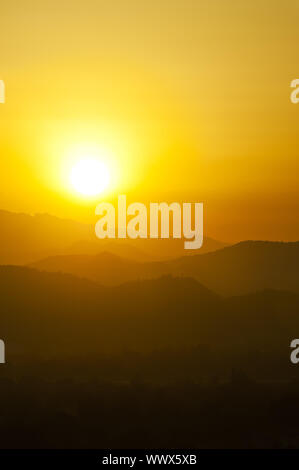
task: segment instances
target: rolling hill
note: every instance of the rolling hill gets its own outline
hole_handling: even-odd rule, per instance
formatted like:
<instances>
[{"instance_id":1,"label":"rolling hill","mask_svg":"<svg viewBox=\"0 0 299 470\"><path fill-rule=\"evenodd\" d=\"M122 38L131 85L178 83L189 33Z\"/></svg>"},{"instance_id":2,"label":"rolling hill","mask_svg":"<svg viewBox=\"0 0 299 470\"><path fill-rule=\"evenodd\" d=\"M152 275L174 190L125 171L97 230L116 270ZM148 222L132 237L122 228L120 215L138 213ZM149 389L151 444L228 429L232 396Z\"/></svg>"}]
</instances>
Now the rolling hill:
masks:
<instances>
[{"instance_id":1,"label":"rolling hill","mask_svg":"<svg viewBox=\"0 0 299 470\"><path fill-rule=\"evenodd\" d=\"M106 351L111 353L127 350L138 351L189 348L204 344L216 350L234 351L234 361L241 352L267 349L288 354L289 342L299 329L299 295L268 290L259 293L229 298L221 298L192 279L180 279L167 276L155 280L139 281L112 287L102 287L89 281L63 274L43 273L27 268L6 266L0 268L0 290L2 310L0 320L0 333L7 346L7 354L35 355L39 358L66 355L96 354Z\"/></svg>"},{"instance_id":2,"label":"rolling hill","mask_svg":"<svg viewBox=\"0 0 299 470\"><path fill-rule=\"evenodd\" d=\"M71 220L63 219L45 214L29 215L0 210L0 264L12 264L21 265L30 263L46 257L58 255L95 255L106 252L137 261L155 261L173 258L181 256L185 253L183 246L183 240L129 240L100 240L95 236L94 224L84 224ZM200 253L210 252L226 245L210 238L205 238Z\"/></svg>"},{"instance_id":3,"label":"rolling hill","mask_svg":"<svg viewBox=\"0 0 299 470\"><path fill-rule=\"evenodd\" d=\"M222 295L239 295L266 289L284 290L299 292L299 242L291 243L255 241L247 241L206 254L182 257L177 259L161 262L140 263L113 256L108 253L92 256L79 255L50 257L32 264L33 267L42 271L57 272L63 272L90 279L105 285L115 285L134 280L156 278L162 275L170 274L181 277L192 277L208 288Z\"/></svg>"}]
</instances>

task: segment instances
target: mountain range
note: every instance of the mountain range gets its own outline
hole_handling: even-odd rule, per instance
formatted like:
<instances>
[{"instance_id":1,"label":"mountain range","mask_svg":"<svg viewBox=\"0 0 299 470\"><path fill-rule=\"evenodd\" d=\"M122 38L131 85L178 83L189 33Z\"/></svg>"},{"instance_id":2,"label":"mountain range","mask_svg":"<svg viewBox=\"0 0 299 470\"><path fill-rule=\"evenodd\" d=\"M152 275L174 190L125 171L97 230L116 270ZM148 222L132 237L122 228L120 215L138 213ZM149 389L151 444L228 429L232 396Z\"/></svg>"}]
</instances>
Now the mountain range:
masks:
<instances>
[{"instance_id":1,"label":"mountain range","mask_svg":"<svg viewBox=\"0 0 299 470\"><path fill-rule=\"evenodd\" d=\"M1 304L0 331L7 344L9 358L13 354L36 355L40 358L54 356L99 353L104 351L112 353L124 351L146 351L189 348L205 345L215 350L233 351L235 359L241 354L259 350L266 350L283 353L288 350L289 342L299 328L299 294L266 290L258 293L227 298L220 297L192 279L166 276L155 280L137 281L113 287L104 287L90 281L64 274L44 273L25 267L5 266L0 268L0 286Z\"/></svg>"},{"instance_id":2,"label":"mountain range","mask_svg":"<svg viewBox=\"0 0 299 470\"><path fill-rule=\"evenodd\" d=\"M181 257L177 259L155 262L138 262L119 257L106 252L96 255L70 255L50 257L31 264L31 266L42 271L67 273L92 280L104 285L115 285L130 281L158 278L163 275L169 275L194 278L207 288L221 295L239 295L266 289L284 290L299 292L299 242L284 243L280 242L245 241L234 245L230 246L205 254Z\"/></svg>"},{"instance_id":3,"label":"mountain range","mask_svg":"<svg viewBox=\"0 0 299 470\"><path fill-rule=\"evenodd\" d=\"M128 240L99 240L95 234L94 224L85 224L44 214L31 215L14 213L0 210L0 264L27 264L53 255L95 255L106 252L137 261L155 261L173 258L186 254L183 240L171 239L158 240L150 239ZM222 242L206 237L199 253L211 252L226 245ZM189 254L194 255L197 250L189 250Z\"/></svg>"}]
</instances>

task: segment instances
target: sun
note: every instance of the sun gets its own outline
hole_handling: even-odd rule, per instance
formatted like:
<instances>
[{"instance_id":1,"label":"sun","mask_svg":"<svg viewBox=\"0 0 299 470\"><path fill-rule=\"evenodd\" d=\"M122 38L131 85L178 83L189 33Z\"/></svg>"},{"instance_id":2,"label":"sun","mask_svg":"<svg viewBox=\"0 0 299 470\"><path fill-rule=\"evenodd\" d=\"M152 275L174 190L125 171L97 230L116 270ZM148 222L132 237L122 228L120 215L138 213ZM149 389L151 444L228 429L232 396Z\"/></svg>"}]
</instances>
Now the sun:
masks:
<instances>
[{"instance_id":1,"label":"sun","mask_svg":"<svg viewBox=\"0 0 299 470\"><path fill-rule=\"evenodd\" d=\"M110 176L109 171L106 165L101 161L94 158L81 158L72 168L70 174L70 181L72 186L75 191L81 195L85 196L90 197L96 196L100 194L109 186L110 180Z\"/></svg>"}]
</instances>

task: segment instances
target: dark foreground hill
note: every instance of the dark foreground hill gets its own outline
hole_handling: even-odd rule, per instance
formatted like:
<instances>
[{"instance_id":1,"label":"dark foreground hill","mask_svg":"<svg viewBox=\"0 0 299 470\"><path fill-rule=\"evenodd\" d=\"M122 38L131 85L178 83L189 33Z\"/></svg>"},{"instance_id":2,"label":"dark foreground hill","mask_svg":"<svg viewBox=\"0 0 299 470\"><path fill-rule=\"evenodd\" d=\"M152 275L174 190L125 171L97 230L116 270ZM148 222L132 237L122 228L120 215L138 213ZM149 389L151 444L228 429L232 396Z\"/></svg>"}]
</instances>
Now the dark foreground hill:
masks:
<instances>
[{"instance_id":1,"label":"dark foreground hill","mask_svg":"<svg viewBox=\"0 0 299 470\"><path fill-rule=\"evenodd\" d=\"M204 344L215 350L234 351L235 358L245 351L268 350L274 352L284 351L287 356L290 341L299 330L299 295L276 291L266 291L250 295L223 299L199 284L194 279L165 277L156 280L138 281L114 287L103 287L86 280L62 274L41 273L30 268L0 267L0 286L1 306L0 329L1 337L6 341L8 353L33 354L47 356L65 354L81 354L106 352L113 353L129 350L142 352L164 349L192 348Z\"/></svg>"},{"instance_id":2,"label":"dark foreground hill","mask_svg":"<svg viewBox=\"0 0 299 470\"><path fill-rule=\"evenodd\" d=\"M166 274L183 277L192 277L208 288L222 295L238 295L265 289L284 290L299 292L299 242L291 243L248 241L206 254L191 256L187 256L177 259L163 262L141 263L131 261L105 253L96 256L88 255L75 255L51 257L32 264L32 266L43 271L68 273L93 280L105 285L114 285L133 280L156 278Z\"/></svg>"},{"instance_id":3,"label":"dark foreground hill","mask_svg":"<svg viewBox=\"0 0 299 470\"><path fill-rule=\"evenodd\" d=\"M192 279L163 278L145 281L136 281L115 287L103 287L90 281L63 274L43 273L27 268L6 266L0 268L0 336L5 342L7 363L0 365L0 416L1 448L152 448L274 448L298 447L297 421L299 417L298 396L298 367L290 363L290 341L299 334L299 296L293 293L269 291L229 298L221 298Z\"/></svg>"}]
</instances>

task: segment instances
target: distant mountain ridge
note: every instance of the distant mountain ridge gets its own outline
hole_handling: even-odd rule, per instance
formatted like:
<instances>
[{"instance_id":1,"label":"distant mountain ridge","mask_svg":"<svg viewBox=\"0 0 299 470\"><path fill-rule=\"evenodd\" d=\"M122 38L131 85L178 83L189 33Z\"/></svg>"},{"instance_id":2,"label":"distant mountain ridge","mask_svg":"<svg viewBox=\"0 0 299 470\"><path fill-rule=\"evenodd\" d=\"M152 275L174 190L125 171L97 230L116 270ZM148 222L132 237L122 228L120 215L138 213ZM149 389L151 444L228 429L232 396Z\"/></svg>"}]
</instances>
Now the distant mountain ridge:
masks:
<instances>
[{"instance_id":1,"label":"distant mountain ridge","mask_svg":"<svg viewBox=\"0 0 299 470\"><path fill-rule=\"evenodd\" d=\"M90 227L86 225L70 220L65 220L45 214L30 215L26 214L19 214L0 210L0 224L1 228L0 235L0 264L22 264L31 262L39 258L60 253L68 246L82 239L91 237Z\"/></svg>"},{"instance_id":2,"label":"distant mountain ridge","mask_svg":"<svg viewBox=\"0 0 299 470\"><path fill-rule=\"evenodd\" d=\"M177 257L184 255L183 240L109 240L100 240L96 237L94 226L45 214L28 215L0 210L0 264L27 264L50 256L61 255L95 255L104 251L138 261L154 261ZM210 238L205 238L200 253L208 252L226 245Z\"/></svg>"},{"instance_id":3,"label":"distant mountain ridge","mask_svg":"<svg viewBox=\"0 0 299 470\"><path fill-rule=\"evenodd\" d=\"M42 271L57 272L63 272L90 279L105 285L114 285L129 281L155 278L169 274L182 277L191 277L197 280L203 285L215 292L222 295L239 295L266 289L284 290L299 292L299 242L286 243L282 242L246 241L207 254L187 256L172 260L161 262L154 262L140 263L119 258L108 253L94 256L88 256L80 255L51 257L32 264L31 266Z\"/></svg>"},{"instance_id":4,"label":"distant mountain ridge","mask_svg":"<svg viewBox=\"0 0 299 470\"><path fill-rule=\"evenodd\" d=\"M0 291L2 312L0 318L0 329L2 337L6 340L10 354L19 352L23 355L38 354L39 358L66 353L70 355L122 350L141 351L169 348L179 349L204 344L229 351L234 350L237 358L239 352L267 348L284 353L288 350L290 340L299 328L299 295L269 290L255 294L229 298L221 298L192 279L166 276L155 280L139 281L113 287L103 287L89 281L65 274L51 273L42 273L30 268L11 266L0 266Z\"/></svg>"}]
</instances>

